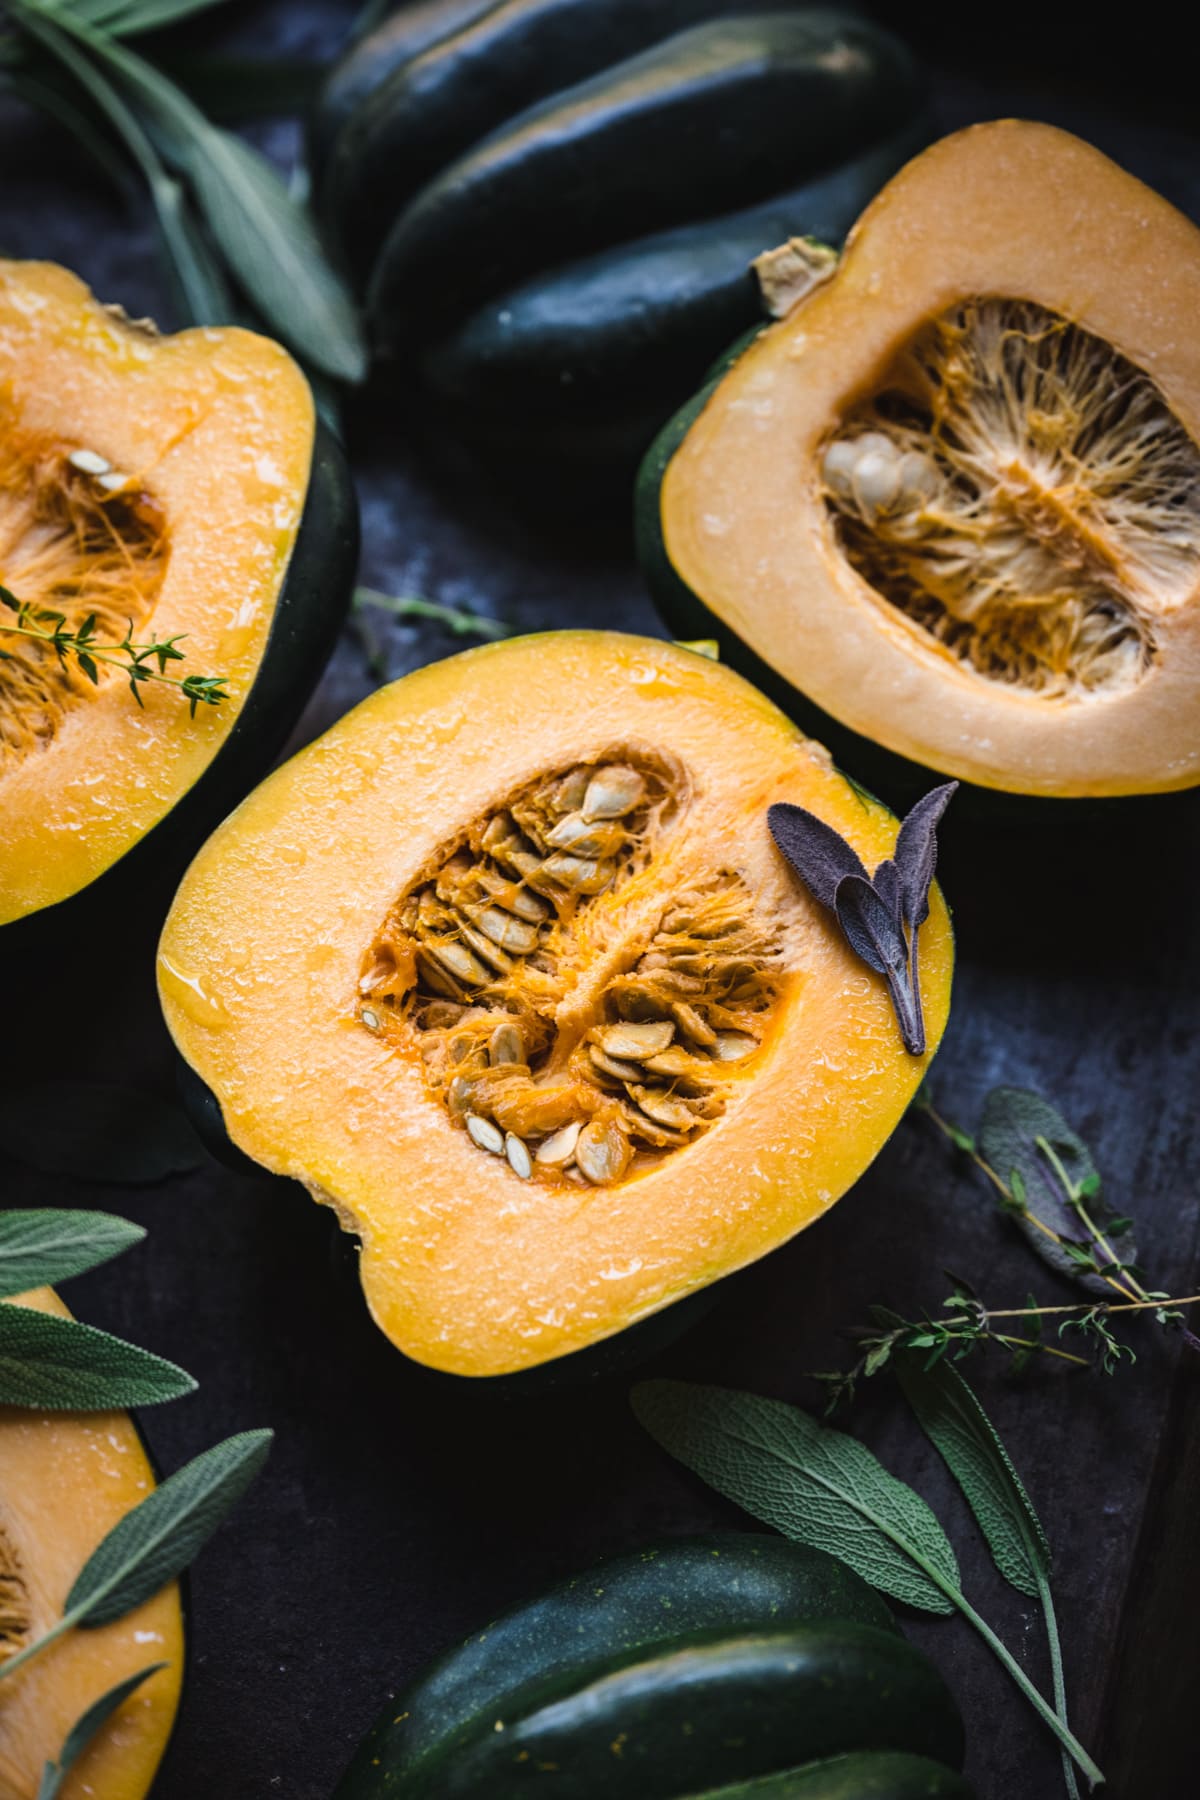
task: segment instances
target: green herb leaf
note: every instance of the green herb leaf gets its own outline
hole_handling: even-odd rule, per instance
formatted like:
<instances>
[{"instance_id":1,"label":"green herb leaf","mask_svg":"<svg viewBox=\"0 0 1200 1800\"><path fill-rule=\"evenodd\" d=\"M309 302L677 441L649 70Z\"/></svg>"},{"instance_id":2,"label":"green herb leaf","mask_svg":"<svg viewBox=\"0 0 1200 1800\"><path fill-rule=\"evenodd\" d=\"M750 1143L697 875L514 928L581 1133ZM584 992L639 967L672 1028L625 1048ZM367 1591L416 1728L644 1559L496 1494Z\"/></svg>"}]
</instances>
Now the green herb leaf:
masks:
<instances>
[{"instance_id":1,"label":"green herb leaf","mask_svg":"<svg viewBox=\"0 0 1200 1800\"><path fill-rule=\"evenodd\" d=\"M82 1626L97 1627L125 1616L175 1578L206 1543L264 1466L273 1436L269 1430L240 1433L211 1448L180 1469L116 1524L88 1559L67 1596L64 1618Z\"/></svg>"},{"instance_id":2,"label":"green herb leaf","mask_svg":"<svg viewBox=\"0 0 1200 1800\"><path fill-rule=\"evenodd\" d=\"M121 1085L65 1080L6 1088L0 1095L0 1151L42 1172L87 1181L132 1184L154 1183L201 1167L207 1157L180 1108L156 1095Z\"/></svg>"},{"instance_id":3,"label":"green herb leaf","mask_svg":"<svg viewBox=\"0 0 1200 1800\"><path fill-rule=\"evenodd\" d=\"M726 1389L668 1381L652 1381L635 1387L632 1406L641 1423L664 1448L731 1500L787 1536L836 1555L878 1589L906 1603L928 1611L949 1613L955 1605L944 1590L959 1588L959 1571L952 1547L936 1518L918 1494L888 1473L866 1447L848 1435L821 1424L801 1410L784 1403Z\"/></svg>"},{"instance_id":4,"label":"green herb leaf","mask_svg":"<svg viewBox=\"0 0 1200 1800\"><path fill-rule=\"evenodd\" d=\"M64 1780L101 1728L145 1681L167 1665L163 1662L157 1662L120 1681L88 1707L69 1732L56 1762L47 1761L37 1792L36 1800L57 1800Z\"/></svg>"},{"instance_id":5,"label":"green herb leaf","mask_svg":"<svg viewBox=\"0 0 1200 1800\"><path fill-rule=\"evenodd\" d=\"M9 1303L0 1303L0 1404L48 1410L101 1410L158 1404L194 1391L197 1384L186 1372L162 1358L81 1322Z\"/></svg>"},{"instance_id":6,"label":"green herb leaf","mask_svg":"<svg viewBox=\"0 0 1200 1800\"><path fill-rule=\"evenodd\" d=\"M145 1230L134 1223L104 1212L48 1208L0 1212L0 1298L66 1280L112 1259L145 1238Z\"/></svg>"},{"instance_id":7,"label":"green herb leaf","mask_svg":"<svg viewBox=\"0 0 1200 1800\"><path fill-rule=\"evenodd\" d=\"M1012 1217L1034 1251L1052 1268L1096 1295L1111 1299L1112 1287L1096 1273L1096 1261L1090 1253L1082 1260L1066 1245L1058 1244L1033 1222L1036 1217L1064 1239L1087 1244L1088 1236L1070 1191L1084 1199L1088 1216L1102 1232L1116 1215L1099 1194L1100 1178L1088 1146L1047 1101L1031 1090L1002 1087L991 1090L986 1099L978 1135L979 1150L986 1161L1034 1217L1016 1210ZM1122 1225L1120 1253L1125 1261L1136 1261L1136 1250L1129 1227Z\"/></svg>"},{"instance_id":8,"label":"green herb leaf","mask_svg":"<svg viewBox=\"0 0 1200 1800\"><path fill-rule=\"evenodd\" d=\"M892 1362L902 1389L917 1418L957 1480L977 1520L1002 1575L1021 1592L1036 1598L1050 1565L1050 1548L1036 1513L1000 1439L974 1393L962 1376L944 1359L930 1367L925 1360L900 1351Z\"/></svg>"},{"instance_id":9,"label":"green herb leaf","mask_svg":"<svg viewBox=\"0 0 1200 1800\"><path fill-rule=\"evenodd\" d=\"M224 4L227 0L58 0L57 10L66 13L79 22L115 36L123 37L165 28L203 11L211 10L215 5Z\"/></svg>"}]
</instances>

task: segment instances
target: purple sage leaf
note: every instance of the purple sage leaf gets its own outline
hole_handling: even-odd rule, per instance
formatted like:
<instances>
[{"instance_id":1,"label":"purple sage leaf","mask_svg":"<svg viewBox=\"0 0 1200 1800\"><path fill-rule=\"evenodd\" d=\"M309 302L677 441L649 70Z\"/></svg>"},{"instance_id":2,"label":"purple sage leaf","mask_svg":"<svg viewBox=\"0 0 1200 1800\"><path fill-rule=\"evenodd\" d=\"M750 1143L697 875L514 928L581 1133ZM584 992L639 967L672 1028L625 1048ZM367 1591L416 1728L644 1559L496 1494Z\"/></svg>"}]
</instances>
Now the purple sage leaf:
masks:
<instances>
[{"instance_id":1,"label":"purple sage leaf","mask_svg":"<svg viewBox=\"0 0 1200 1800\"><path fill-rule=\"evenodd\" d=\"M854 849L834 828L807 810L789 803L775 803L768 808L768 825L777 846L816 901L836 911L839 883L848 876L869 884L867 871Z\"/></svg>"},{"instance_id":2,"label":"purple sage leaf","mask_svg":"<svg viewBox=\"0 0 1200 1800\"><path fill-rule=\"evenodd\" d=\"M903 927L868 879L848 874L837 886L835 903L838 920L853 951L869 967L885 977L905 1048L913 1056L925 1053L925 1031L919 1000L908 982L908 950Z\"/></svg>"},{"instance_id":3,"label":"purple sage leaf","mask_svg":"<svg viewBox=\"0 0 1200 1800\"><path fill-rule=\"evenodd\" d=\"M895 862L890 859L886 859L876 867L871 877L871 884L880 898L898 921L902 921L899 875Z\"/></svg>"},{"instance_id":4,"label":"purple sage leaf","mask_svg":"<svg viewBox=\"0 0 1200 1800\"><path fill-rule=\"evenodd\" d=\"M916 802L901 824L894 851L894 859L899 881L900 910L903 921L915 932L929 914L929 891L934 878L937 858L936 827L959 784L955 780L933 789Z\"/></svg>"}]
</instances>

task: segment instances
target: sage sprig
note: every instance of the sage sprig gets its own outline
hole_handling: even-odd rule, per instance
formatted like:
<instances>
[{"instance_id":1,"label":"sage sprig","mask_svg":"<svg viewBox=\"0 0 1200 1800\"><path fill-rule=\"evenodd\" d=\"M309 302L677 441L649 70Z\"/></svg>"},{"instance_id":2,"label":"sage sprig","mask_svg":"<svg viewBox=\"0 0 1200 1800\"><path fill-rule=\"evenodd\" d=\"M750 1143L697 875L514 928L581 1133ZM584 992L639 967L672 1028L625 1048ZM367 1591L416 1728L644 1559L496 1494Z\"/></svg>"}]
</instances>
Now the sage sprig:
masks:
<instances>
[{"instance_id":1,"label":"sage sprig","mask_svg":"<svg viewBox=\"0 0 1200 1800\"><path fill-rule=\"evenodd\" d=\"M906 1400L960 1487L978 1523L1000 1574L1018 1591L1040 1602L1047 1636L1056 1711L1065 1728L1068 1724L1066 1690L1060 1638L1050 1582L1051 1550L1039 1518L999 1436L971 1387L942 1357L933 1361L910 1350L895 1357L895 1371ZM1074 1765L1063 1749L1064 1778L1070 1800L1079 1800Z\"/></svg>"},{"instance_id":2,"label":"sage sprig","mask_svg":"<svg viewBox=\"0 0 1200 1800\"><path fill-rule=\"evenodd\" d=\"M932 790L917 802L901 824L893 853L869 875L857 852L833 827L808 810L789 803L775 803L768 810L768 824L778 848L817 902L833 912L852 951L871 969L885 978L905 1049L912 1055L925 1054L926 1035L920 990L919 932L929 913L929 897L937 862L936 828L958 784L951 781Z\"/></svg>"},{"instance_id":3,"label":"sage sprig","mask_svg":"<svg viewBox=\"0 0 1200 1800\"><path fill-rule=\"evenodd\" d=\"M881 1591L931 1612L960 1611L985 1641L1024 1695L1094 1787L1104 1779L1098 1767L962 1591L953 1546L921 1496L889 1474L863 1444L785 1403L720 1388L668 1381L641 1383L632 1395L635 1413L657 1442L721 1493L785 1535L835 1554Z\"/></svg>"},{"instance_id":4,"label":"sage sprig","mask_svg":"<svg viewBox=\"0 0 1200 1800\"><path fill-rule=\"evenodd\" d=\"M98 1411L160 1404L193 1392L197 1384L184 1370L156 1355L81 1322L6 1302L0 1304L0 1404L40 1410Z\"/></svg>"},{"instance_id":5,"label":"sage sprig","mask_svg":"<svg viewBox=\"0 0 1200 1800\"><path fill-rule=\"evenodd\" d=\"M267 161L246 142L212 123L180 87L123 40L201 10L206 0L32 0L10 0L9 15L37 55L65 73L114 131L149 189L166 255L191 323L216 324L237 320L238 308L225 279L228 275L268 325L314 369L339 381L359 381L365 372L366 352L361 323L348 288L326 257L311 216Z\"/></svg>"},{"instance_id":6,"label":"sage sprig","mask_svg":"<svg viewBox=\"0 0 1200 1800\"><path fill-rule=\"evenodd\" d=\"M99 1627L129 1614L169 1583L191 1562L265 1465L273 1435L269 1430L239 1433L197 1456L122 1517L91 1554L68 1593L63 1614L49 1630L0 1665L0 1683L72 1628Z\"/></svg>"},{"instance_id":7,"label":"sage sprig","mask_svg":"<svg viewBox=\"0 0 1200 1800\"><path fill-rule=\"evenodd\" d=\"M57 1758L45 1764L35 1800L56 1800L67 1776L101 1728L142 1684L167 1664L159 1662L148 1666L117 1683L89 1706L72 1727Z\"/></svg>"},{"instance_id":8,"label":"sage sprig","mask_svg":"<svg viewBox=\"0 0 1200 1800\"><path fill-rule=\"evenodd\" d=\"M52 1285L103 1264L144 1239L145 1228L110 1214L79 1209L16 1209L0 1212L0 1300L42 1285Z\"/></svg>"}]
</instances>

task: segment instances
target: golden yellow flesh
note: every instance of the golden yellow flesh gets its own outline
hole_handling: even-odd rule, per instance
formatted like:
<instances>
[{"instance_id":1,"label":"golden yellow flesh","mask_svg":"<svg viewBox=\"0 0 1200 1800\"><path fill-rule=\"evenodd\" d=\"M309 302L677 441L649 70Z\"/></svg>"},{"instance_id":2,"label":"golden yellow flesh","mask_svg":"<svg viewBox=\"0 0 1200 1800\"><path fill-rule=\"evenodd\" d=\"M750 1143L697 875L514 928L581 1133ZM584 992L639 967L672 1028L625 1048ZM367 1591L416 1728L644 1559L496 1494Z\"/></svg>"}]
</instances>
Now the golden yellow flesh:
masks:
<instances>
[{"instance_id":1,"label":"golden yellow flesh","mask_svg":"<svg viewBox=\"0 0 1200 1800\"><path fill-rule=\"evenodd\" d=\"M166 1018L180 1050L218 1096L233 1140L265 1166L301 1180L363 1238L362 1281L377 1323L409 1355L443 1369L484 1376L540 1363L606 1336L763 1254L826 1211L875 1155L907 1105L928 1061L904 1054L884 986L852 956L828 916L804 894L770 842L765 810L776 799L810 805L852 841L872 868L893 846L895 819L861 800L817 747L733 673L671 644L607 633L563 632L488 647L422 670L371 697L261 786L216 833L188 871L161 937L158 975ZM463 834L549 775L616 761L686 770L675 817L646 869L594 902L611 921L613 945L645 943L647 930L707 872L732 871L779 945L772 975L779 997L762 1054L731 1066L723 1113L685 1148L636 1166L610 1186L577 1188L524 1179L452 1122L427 1080L417 1036L371 1031L361 1019L364 955L398 898L419 888ZM937 895L922 943L923 992L931 1050L941 1037L948 1006L953 944L944 905Z\"/></svg>"},{"instance_id":2,"label":"golden yellow flesh","mask_svg":"<svg viewBox=\"0 0 1200 1800\"><path fill-rule=\"evenodd\" d=\"M147 833L202 774L231 730L259 666L306 496L315 418L307 383L287 354L270 341L238 329L196 330L161 338L99 304L76 277L51 264L0 262L0 580L21 599L48 605L78 621L95 609L106 626L124 612L141 635L186 633L179 672L226 676L232 697L219 707L201 706L193 721L176 691L147 685L140 710L117 672L94 688L77 673L31 686L30 665L46 674L45 657L22 649L13 663L0 662L0 924L57 901L85 886ZM110 474L129 477L125 489L105 484ZM0 648L12 652L18 641L5 634Z\"/></svg>"},{"instance_id":3,"label":"golden yellow flesh","mask_svg":"<svg viewBox=\"0 0 1200 1800\"><path fill-rule=\"evenodd\" d=\"M91 1704L121 1680L158 1660L169 1664L135 1691L98 1735L62 1788L62 1800L143 1800L163 1753L178 1705L185 1649L178 1588L173 1584L125 1618L97 1629L71 1631L0 1684L0 1800L34 1800L46 1760L57 1757L70 1728ZM55 1414L0 1407L0 1661L51 1628L62 1615L65 1598L84 1563L107 1532L154 1487L154 1477L133 1424L126 1414ZM68 1310L49 1289L21 1296L21 1304L65 1316Z\"/></svg>"},{"instance_id":4,"label":"golden yellow flesh","mask_svg":"<svg viewBox=\"0 0 1200 1800\"><path fill-rule=\"evenodd\" d=\"M1200 780L1200 337L1200 233L1170 206L1085 144L1050 127L1008 121L959 132L918 157L887 186L855 227L836 275L757 341L721 384L667 469L661 513L668 553L684 581L774 668L851 729L936 770L1014 792L1092 795L1184 788Z\"/></svg>"}]
</instances>

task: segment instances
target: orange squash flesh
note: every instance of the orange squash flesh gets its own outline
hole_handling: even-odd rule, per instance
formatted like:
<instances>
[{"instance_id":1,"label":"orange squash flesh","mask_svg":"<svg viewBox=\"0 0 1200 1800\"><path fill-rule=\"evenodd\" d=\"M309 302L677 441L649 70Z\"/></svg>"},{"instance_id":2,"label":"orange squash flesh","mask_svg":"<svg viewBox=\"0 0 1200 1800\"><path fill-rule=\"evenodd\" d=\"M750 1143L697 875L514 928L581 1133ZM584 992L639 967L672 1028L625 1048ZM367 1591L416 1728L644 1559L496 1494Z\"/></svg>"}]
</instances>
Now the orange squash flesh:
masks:
<instances>
[{"instance_id":1,"label":"orange squash flesh","mask_svg":"<svg viewBox=\"0 0 1200 1800\"><path fill-rule=\"evenodd\" d=\"M100 1731L62 1786L62 1800L144 1800L167 1744L178 1705L183 1670L184 1638L179 1591L174 1583L126 1617L100 1628L70 1631L0 1684L0 1800L34 1800L46 1761L57 1758L69 1731L88 1707L121 1680L157 1661L168 1665L142 1683ZM44 1413L0 1407L0 1564L6 1578L0 1585L5 1622L20 1629L0 1636L0 1659L50 1629L62 1615L65 1598L84 1563L107 1532L156 1485L138 1433L126 1414ZM68 1310L50 1289L22 1295L18 1303L65 1317Z\"/></svg>"},{"instance_id":2,"label":"orange squash flesh","mask_svg":"<svg viewBox=\"0 0 1200 1800\"><path fill-rule=\"evenodd\" d=\"M166 338L97 302L79 278L52 264L0 262L0 579L21 599L82 614L90 603L72 599L63 559L35 555L44 523L23 516L36 459L40 481L92 486L102 519L138 502L156 529L160 565L134 621L136 639L185 633L185 661L169 672L224 676L231 695L220 707L200 706L193 720L177 692L147 684L139 710L118 670L105 671L97 688L78 673L54 678L57 724L46 742L0 728L0 924L56 902L89 884L155 826L206 769L229 734L254 681L303 510L314 443L315 418L309 386L289 356L274 342L239 329L196 329ZM130 480L122 495L68 459L80 452ZM0 662L0 714L14 671ZM19 640L0 634L0 649L16 652Z\"/></svg>"},{"instance_id":3,"label":"orange squash flesh","mask_svg":"<svg viewBox=\"0 0 1200 1800\"><path fill-rule=\"evenodd\" d=\"M883 985L852 956L829 917L806 896L774 848L765 821L769 803L786 799L818 810L873 866L891 850L897 822L861 796L767 700L733 673L676 645L610 633L572 631L507 641L427 667L376 693L265 782L217 831L187 872L163 931L157 968L166 1019L180 1051L217 1096L234 1143L270 1170L299 1179L362 1239L361 1278L376 1323L411 1357L440 1369L478 1377L528 1368L600 1340L764 1254L826 1211L872 1160L908 1104L929 1060L904 1053ZM610 908L614 933L627 926L621 907L661 910L701 871L733 870L783 935L780 993L768 1038L705 1135L600 1188L522 1181L500 1157L486 1155L428 1090L416 1042L384 1041L363 1027L359 986L364 956L389 908L480 818L545 773L649 752L686 771L686 799L649 875L592 905ZM923 994L932 1055L948 1015L953 936L938 894L922 940Z\"/></svg>"},{"instance_id":4,"label":"orange squash flesh","mask_svg":"<svg viewBox=\"0 0 1200 1800\"><path fill-rule=\"evenodd\" d=\"M1100 692L1036 693L1016 679L990 679L876 590L843 552L828 505L826 449L873 395L893 382L916 335L977 301L1026 304L1106 344L1152 382L1200 471L1200 232L1170 205L1086 144L1049 126L1007 120L962 131L919 155L881 192L856 225L834 277L758 338L716 389L669 465L662 488L661 521L669 560L692 592L791 684L852 730L920 764L983 786L1030 794L1096 796L1179 789L1200 782L1200 566L1187 546L1200 532L1194 481L1151 518L1151 530L1192 573L1164 580L1132 567L1133 601L1150 646L1144 674ZM1086 576L1115 593L1132 569L1107 537L1111 497L1088 485L1085 447L1081 502L1051 490L1036 500L1032 491L1055 461L1057 420L1036 419L1009 462L996 458L1014 521L1048 546L1061 531L1060 573L1066 587ZM1136 461L1154 441L1124 443ZM1115 411L1103 425L1121 439Z\"/></svg>"}]
</instances>

